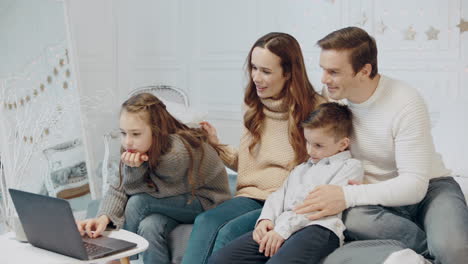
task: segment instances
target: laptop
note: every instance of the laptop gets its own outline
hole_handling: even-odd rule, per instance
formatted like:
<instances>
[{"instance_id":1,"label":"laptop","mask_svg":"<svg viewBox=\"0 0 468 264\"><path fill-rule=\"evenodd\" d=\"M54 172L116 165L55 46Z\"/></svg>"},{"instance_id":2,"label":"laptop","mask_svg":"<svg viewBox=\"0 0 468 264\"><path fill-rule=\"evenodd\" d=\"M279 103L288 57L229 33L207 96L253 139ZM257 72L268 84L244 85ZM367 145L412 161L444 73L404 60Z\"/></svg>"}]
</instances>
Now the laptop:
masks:
<instances>
[{"instance_id":1,"label":"laptop","mask_svg":"<svg viewBox=\"0 0 468 264\"><path fill-rule=\"evenodd\" d=\"M29 243L34 246L68 256L82 260L90 260L103 257L112 254L136 247L136 244L126 241L102 236L98 238L81 237L77 227L68 201L61 199L22 191L13 189L9 189L10 194L27 238Z\"/></svg>"}]
</instances>

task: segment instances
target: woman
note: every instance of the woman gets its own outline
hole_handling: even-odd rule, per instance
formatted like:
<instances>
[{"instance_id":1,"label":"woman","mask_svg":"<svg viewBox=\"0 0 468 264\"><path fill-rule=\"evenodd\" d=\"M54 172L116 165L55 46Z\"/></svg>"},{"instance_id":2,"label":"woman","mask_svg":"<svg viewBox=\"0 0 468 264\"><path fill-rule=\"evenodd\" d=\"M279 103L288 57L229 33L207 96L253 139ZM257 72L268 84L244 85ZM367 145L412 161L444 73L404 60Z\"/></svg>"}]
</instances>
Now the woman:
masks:
<instances>
[{"instance_id":1,"label":"woman","mask_svg":"<svg viewBox=\"0 0 468 264\"><path fill-rule=\"evenodd\" d=\"M300 124L319 104L325 101L321 96L314 91L313 87L308 79L300 46L295 38L285 33L270 33L257 40L250 50L246 61L249 78L244 97L245 108L244 119L244 129L240 144L239 149L225 145L221 152L221 158L228 167L238 172L237 192L236 197L223 203L217 207L198 215L184 256L183 264L195 264L206 263L213 250L221 248L233 239L253 229L267 196L281 186L291 169L307 159L306 144ZM216 129L209 123L203 122L202 127L208 132L210 143L219 145Z\"/></svg>"}]
</instances>

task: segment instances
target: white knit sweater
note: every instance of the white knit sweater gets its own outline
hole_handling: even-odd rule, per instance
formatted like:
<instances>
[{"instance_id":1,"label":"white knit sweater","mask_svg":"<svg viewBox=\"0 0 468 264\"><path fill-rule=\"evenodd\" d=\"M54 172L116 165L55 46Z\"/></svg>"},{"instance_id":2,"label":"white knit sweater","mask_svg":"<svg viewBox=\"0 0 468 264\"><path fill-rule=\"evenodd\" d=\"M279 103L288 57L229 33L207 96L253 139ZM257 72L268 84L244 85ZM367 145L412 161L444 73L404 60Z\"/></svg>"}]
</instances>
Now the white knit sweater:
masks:
<instances>
[{"instance_id":1,"label":"white knit sweater","mask_svg":"<svg viewBox=\"0 0 468 264\"><path fill-rule=\"evenodd\" d=\"M450 175L450 171L446 169L440 156L435 152L430 127L430 120L426 105L423 99L415 89L400 81L381 76L378 86L372 96L366 101L360 104L348 103L353 115L354 134L351 145L351 152L353 157L362 161L365 172L364 182L369 184L347 186L343 186L347 207L366 205L401 206L418 203L423 199L427 191L429 180L433 178Z\"/></svg>"}]
</instances>

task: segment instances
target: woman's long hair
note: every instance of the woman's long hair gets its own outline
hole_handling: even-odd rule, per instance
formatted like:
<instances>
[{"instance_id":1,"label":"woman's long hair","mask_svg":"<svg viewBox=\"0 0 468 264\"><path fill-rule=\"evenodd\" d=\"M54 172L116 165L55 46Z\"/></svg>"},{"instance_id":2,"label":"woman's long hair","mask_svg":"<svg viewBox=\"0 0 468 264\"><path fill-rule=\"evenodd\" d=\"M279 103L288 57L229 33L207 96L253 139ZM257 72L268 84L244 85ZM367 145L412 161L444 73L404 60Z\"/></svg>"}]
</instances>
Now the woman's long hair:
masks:
<instances>
[{"instance_id":1,"label":"woman's long hair","mask_svg":"<svg viewBox=\"0 0 468 264\"><path fill-rule=\"evenodd\" d=\"M154 95L149 93L141 93L131 97L123 103L121 111L140 114L150 127L152 132L152 144L147 154L149 158L148 162L150 169L154 169L158 166L160 161L159 157L169 152L172 146L169 137L172 133L179 136L188 152L190 157L190 162L188 170L188 181L192 188L192 195L194 195L196 186L196 182L194 178L194 156L193 151L198 149L201 153L200 164L198 167L198 176L200 171L204 156L204 152L203 143L209 143L207 136L207 132L200 128L191 128L182 123L175 118L167 111L164 103ZM213 148L219 152L219 146L212 144ZM122 183L122 177L120 173L120 186ZM202 182L203 178L199 178L197 182ZM121 153L125 150L121 148Z\"/></svg>"},{"instance_id":2,"label":"woman's long hair","mask_svg":"<svg viewBox=\"0 0 468 264\"><path fill-rule=\"evenodd\" d=\"M250 50L246 62L249 79L245 92L244 101L248 108L244 115L244 124L251 134L253 139L248 147L251 153L256 144L260 141L263 127L263 121L265 117L263 110L264 107L257 94L255 85L251 75L252 69L251 57L255 47L265 48L280 58L280 62L284 76L290 76L280 94L284 104L288 106L289 118L289 141L293 148L295 156L291 166L295 166L307 160L306 142L303 133L303 129L300 124L314 110L318 103L319 94L314 89L308 78L301 49L296 39L289 34L273 32L267 34L256 41Z\"/></svg>"}]
</instances>

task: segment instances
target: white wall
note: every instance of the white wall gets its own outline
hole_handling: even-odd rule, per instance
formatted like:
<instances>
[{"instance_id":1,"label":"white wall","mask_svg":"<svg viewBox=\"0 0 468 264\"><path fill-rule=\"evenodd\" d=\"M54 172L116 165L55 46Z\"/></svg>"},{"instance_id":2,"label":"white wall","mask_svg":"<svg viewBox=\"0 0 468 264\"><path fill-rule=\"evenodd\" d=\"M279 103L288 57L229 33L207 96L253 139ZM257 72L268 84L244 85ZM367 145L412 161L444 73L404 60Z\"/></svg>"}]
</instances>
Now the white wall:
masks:
<instances>
[{"instance_id":1,"label":"white wall","mask_svg":"<svg viewBox=\"0 0 468 264\"><path fill-rule=\"evenodd\" d=\"M93 126L88 130L96 158L102 157L102 134L111 127L117 125L118 106L126 96L127 92L135 87L161 83L173 85L187 92L193 106L207 110L211 121L217 126L221 138L225 143L237 144L240 134L241 108L245 77L243 68L248 50L258 37L272 31L288 32L297 38L303 49L310 77L317 90L321 89L318 61L319 50L315 45L317 40L333 30L346 26L361 26L376 38L379 50L379 72L407 81L418 88L426 99L435 122L433 130L437 149L443 154L445 163L457 173L468 175L468 166L463 160L467 158L468 140L468 125L464 122L468 109L468 93L466 87L468 83L468 32L461 33L457 26L463 18L468 21L468 0L397 0L393 1L351 0L324 0L320 1L300 0L190 0L143 0L135 1L115 0L82 0L71 2L71 15L72 33L76 43L82 82L82 92L89 97L99 94L99 107L87 113L88 120ZM440 31L436 40L428 40L427 32L431 26ZM406 32L411 26L416 34L414 40L405 40ZM382 23L387 27L383 32Z\"/></svg>"}]
</instances>

